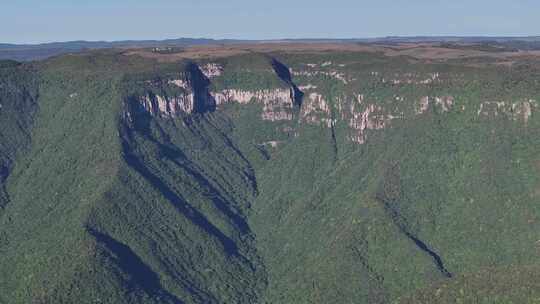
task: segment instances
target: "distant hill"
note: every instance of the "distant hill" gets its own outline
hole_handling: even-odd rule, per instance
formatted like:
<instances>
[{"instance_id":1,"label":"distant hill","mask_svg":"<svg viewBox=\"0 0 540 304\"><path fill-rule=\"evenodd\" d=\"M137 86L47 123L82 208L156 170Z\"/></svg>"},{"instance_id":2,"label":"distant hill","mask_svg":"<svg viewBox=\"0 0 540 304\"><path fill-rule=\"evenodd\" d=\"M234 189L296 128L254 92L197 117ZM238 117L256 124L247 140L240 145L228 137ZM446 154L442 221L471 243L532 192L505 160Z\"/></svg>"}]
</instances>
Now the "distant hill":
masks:
<instances>
[{"instance_id":1,"label":"distant hill","mask_svg":"<svg viewBox=\"0 0 540 304\"><path fill-rule=\"evenodd\" d=\"M389 36L390 37L370 38L330 39L293 39L271 40L246 40L224 39L190 38L183 38L160 40L132 40L110 41L78 41L56 42L37 44L5 44L0 43L0 60L8 59L22 61L42 60L56 55L93 49L116 48L138 48L171 46L172 47L218 44L230 44L276 42L317 43L325 42L330 43L383 43L387 44L406 43L440 43L444 42L459 43L490 43L502 45L508 47L514 47L522 49L540 49L540 36L514 37L485 37L481 36L473 37L445 36L413 36L409 37Z\"/></svg>"},{"instance_id":2,"label":"distant hill","mask_svg":"<svg viewBox=\"0 0 540 304\"><path fill-rule=\"evenodd\" d=\"M43 59L57 55L73 52L77 52L92 49L117 48L140 48L151 47L174 46L202 45L209 44L220 44L241 43L246 41L238 40L223 40L188 38L181 38L177 39L157 40L140 40L106 41L79 41L57 42L38 44L0 44L0 60L5 59L9 59L21 61L27 61Z\"/></svg>"}]
</instances>

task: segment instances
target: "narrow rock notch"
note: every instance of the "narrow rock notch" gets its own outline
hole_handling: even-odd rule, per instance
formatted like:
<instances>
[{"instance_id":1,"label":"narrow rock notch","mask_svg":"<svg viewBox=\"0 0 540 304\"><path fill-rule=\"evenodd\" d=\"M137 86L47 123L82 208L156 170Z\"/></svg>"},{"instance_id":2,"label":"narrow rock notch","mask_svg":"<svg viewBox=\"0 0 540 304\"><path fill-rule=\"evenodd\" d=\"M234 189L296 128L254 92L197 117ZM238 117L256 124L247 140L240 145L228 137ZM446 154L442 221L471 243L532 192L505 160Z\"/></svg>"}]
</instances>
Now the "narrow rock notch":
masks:
<instances>
[{"instance_id":1,"label":"narrow rock notch","mask_svg":"<svg viewBox=\"0 0 540 304\"><path fill-rule=\"evenodd\" d=\"M292 80L291 72L287 66L276 59L271 57L271 63L274 70L279 78L290 86L290 93L294 108L298 110L300 109L303 101L304 94L296 85Z\"/></svg>"},{"instance_id":2,"label":"narrow rock notch","mask_svg":"<svg viewBox=\"0 0 540 304\"><path fill-rule=\"evenodd\" d=\"M190 62L187 67L187 71L189 75L188 80L193 91L194 96L193 107L193 113L199 113L214 112L216 109L216 102L210 93L209 89L210 81L204 74L196 63Z\"/></svg>"}]
</instances>

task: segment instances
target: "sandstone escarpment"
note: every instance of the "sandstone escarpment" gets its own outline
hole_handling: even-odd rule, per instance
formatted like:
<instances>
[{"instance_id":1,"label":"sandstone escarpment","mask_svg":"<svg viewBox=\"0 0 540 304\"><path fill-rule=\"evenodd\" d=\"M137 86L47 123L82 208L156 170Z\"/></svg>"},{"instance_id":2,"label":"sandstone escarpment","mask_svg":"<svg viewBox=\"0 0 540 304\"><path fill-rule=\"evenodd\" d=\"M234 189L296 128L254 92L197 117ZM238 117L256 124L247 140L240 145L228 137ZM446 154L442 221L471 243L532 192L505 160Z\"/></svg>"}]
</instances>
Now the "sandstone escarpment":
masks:
<instances>
[{"instance_id":1,"label":"sandstone escarpment","mask_svg":"<svg viewBox=\"0 0 540 304\"><path fill-rule=\"evenodd\" d=\"M454 97L452 96L434 96L436 97L429 96L425 96L420 99L420 100L419 104L417 106L416 113L419 114L425 113L429 108L431 104L431 106L438 106L444 112L448 112L451 108L454 103Z\"/></svg>"},{"instance_id":2,"label":"sandstone escarpment","mask_svg":"<svg viewBox=\"0 0 540 304\"><path fill-rule=\"evenodd\" d=\"M139 101L143 108L148 112L154 115L159 116L165 116L172 117L177 116L183 113L193 113L194 97L192 92L181 95L173 96L172 97L166 96L156 95L152 93L147 93L146 95L139 97Z\"/></svg>"},{"instance_id":3,"label":"sandstone escarpment","mask_svg":"<svg viewBox=\"0 0 540 304\"><path fill-rule=\"evenodd\" d=\"M350 109L350 113L351 117L348 122L349 127L356 131L351 135L350 139L355 142L362 144L366 141L367 137L366 130L375 130L384 128L386 126L387 122L385 115L383 113L383 107L373 104L368 104L364 110L357 110L353 103Z\"/></svg>"},{"instance_id":4,"label":"sandstone escarpment","mask_svg":"<svg viewBox=\"0 0 540 304\"><path fill-rule=\"evenodd\" d=\"M285 120L293 120L293 108L294 102L291 97L290 90L277 88L274 89L251 91L232 89L223 90L212 94L218 106L233 102L236 102L240 104L247 104L251 102L259 104L262 106L261 118L264 120L274 121Z\"/></svg>"},{"instance_id":5,"label":"sandstone escarpment","mask_svg":"<svg viewBox=\"0 0 540 304\"><path fill-rule=\"evenodd\" d=\"M140 109L144 110L154 116L163 117L175 117L195 113L201 114L215 111L216 107L216 102L209 90L210 81L207 77L195 63L188 64L185 72L180 73L180 77L163 80L163 79L144 81L143 89L144 93L140 93L128 98L136 101ZM209 68L216 68L212 66Z\"/></svg>"},{"instance_id":6,"label":"sandstone escarpment","mask_svg":"<svg viewBox=\"0 0 540 304\"><path fill-rule=\"evenodd\" d=\"M176 77L156 83L150 82L152 89L137 97L138 102L145 111L161 117L174 117L196 113L206 113L233 103L241 105L254 105L260 108L259 118L263 121L277 122L288 121L334 129L340 123L350 129L346 138L361 145L366 142L370 130L375 131L390 127L394 119L406 119L426 114L432 110L440 114L450 112L457 104L455 97L449 94L409 95L395 91L405 86L416 86L425 87L439 84L448 80L448 76L439 72L419 73L404 72L391 74L375 71L366 73L368 78L375 78L377 83L396 92L383 98L374 96L367 91L355 91L356 86L360 86L353 74L349 75L341 69L346 65L329 62L302 65L300 70L294 70L274 58L270 58L267 67L260 71L271 78L272 71L279 80L266 88L261 85L243 87L241 82L231 81L223 83L223 77L231 77L223 65L215 63L206 63L200 67L194 63L189 64L181 77ZM478 116L483 117L506 115L517 121L527 123L537 105L534 99L525 99L518 102L488 101L481 103L477 111ZM338 94L328 92L328 78L337 80L345 85ZM254 71L247 69L240 69L231 74L237 77L243 73L256 75ZM215 80L220 88L210 92L209 87ZM301 76L302 84L297 85L293 80L292 76ZM462 112L466 110L466 103L460 103L458 110ZM175 88L172 93L163 87ZM292 130L295 135L298 130Z\"/></svg>"},{"instance_id":7,"label":"sandstone escarpment","mask_svg":"<svg viewBox=\"0 0 540 304\"><path fill-rule=\"evenodd\" d=\"M537 101L531 99L514 102L498 101L486 101L481 103L477 112L478 116L490 117L502 115L505 115L509 117L514 120L518 120L523 122L526 124L531 116L534 108L535 110L538 106Z\"/></svg>"},{"instance_id":8,"label":"sandstone escarpment","mask_svg":"<svg viewBox=\"0 0 540 304\"><path fill-rule=\"evenodd\" d=\"M301 120L306 123L318 125L322 125L330 128L335 121L332 117L331 108L329 103L322 94L315 92L311 92L307 97L304 102L301 112Z\"/></svg>"},{"instance_id":9,"label":"sandstone escarpment","mask_svg":"<svg viewBox=\"0 0 540 304\"><path fill-rule=\"evenodd\" d=\"M313 77L319 76L325 77L329 77L337 80L343 83L344 84L348 84L350 80L351 79L348 79L344 73L337 71L334 70L330 71L320 71L314 70L312 71L294 71L293 70L292 75L296 76Z\"/></svg>"}]
</instances>

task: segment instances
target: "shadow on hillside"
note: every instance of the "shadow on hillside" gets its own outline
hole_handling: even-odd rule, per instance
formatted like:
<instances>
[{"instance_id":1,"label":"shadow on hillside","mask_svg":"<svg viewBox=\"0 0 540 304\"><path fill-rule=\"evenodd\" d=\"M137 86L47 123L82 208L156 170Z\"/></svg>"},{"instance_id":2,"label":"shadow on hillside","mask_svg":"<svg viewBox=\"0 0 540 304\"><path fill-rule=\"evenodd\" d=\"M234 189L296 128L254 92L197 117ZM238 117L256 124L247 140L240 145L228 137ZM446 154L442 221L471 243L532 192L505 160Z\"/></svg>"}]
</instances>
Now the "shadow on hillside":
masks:
<instances>
[{"instance_id":1,"label":"shadow on hillside","mask_svg":"<svg viewBox=\"0 0 540 304\"><path fill-rule=\"evenodd\" d=\"M123 244L109 236L92 228L87 228L87 231L95 238L97 242L102 244L117 257L113 257L113 258L122 271L130 276L129 287L134 289L140 286L149 296L166 303L173 303L182 304L183 302L162 288L160 281L159 276L136 255L127 245Z\"/></svg>"}]
</instances>

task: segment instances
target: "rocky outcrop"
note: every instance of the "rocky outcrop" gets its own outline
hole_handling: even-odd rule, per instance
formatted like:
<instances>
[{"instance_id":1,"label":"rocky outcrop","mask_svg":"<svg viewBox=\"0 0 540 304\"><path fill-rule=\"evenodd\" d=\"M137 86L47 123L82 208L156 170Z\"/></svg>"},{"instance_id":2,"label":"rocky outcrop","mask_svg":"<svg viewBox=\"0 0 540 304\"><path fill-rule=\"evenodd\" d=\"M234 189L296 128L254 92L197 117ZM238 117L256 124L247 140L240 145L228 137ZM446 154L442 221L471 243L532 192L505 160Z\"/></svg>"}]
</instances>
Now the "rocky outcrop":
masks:
<instances>
[{"instance_id":1,"label":"rocky outcrop","mask_svg":"<svg viewBox=\"0 0 540 304\"><path fill-rule=\"evenodd\" d=\"M389 83L394 85L407 84L422 85L426 85L438 82L441 82L440 77L440 73L436 72L434 73L430 73L426 76L424 76L412 73L407 73L403 74L395 73L392 78L388 79L382 77L381 82L385 83ZM378 72L374 72L373 76L378 76L379 74Z\"/></svg>"},{"instance_id":2,"label":"rocky outcrop","mask_svg":"<svg viewBox=\"0 0 540 304\"><path fill-rule=\"evenodd\" d=\"M452 95L425 96L406 104L406 96L395 94L384 100L379 100L375 97L358 93L349 92L336 96L328 96L319 91L320 82L311 81L298 86L293 82L292 75L332 77L348 85L350 79L338 70L338 65L331 62L324 62L320 64L308 64L303 71L295 72L274 58L269 58L273 70L285 86L265 89L251 90L236 88L230 88L209 92L210 79L222 75L224 67L216 63L208 63L200 67L193 63L187 66L185 76L160 82L173 87L183 93L165 94L165 90L154 90L138 98L139 102L146 111L164 117L172 117L186 114L211 112L230 103L237 103L243 105L252 103L261 106L260 119L266 121L292 121L334 129L341 121L350 128L349 139L361 145L366 142L369 131L387 128L394 119L405 117L405 113L421 115L431 110L441 113L450 112L456 103ZM487 101L480 104L478 111L478 116L509 115L515 120L520 120L527 123L537 105L535 100L529 99L511 103L500 101ZM369 74L373 77L377 77L380 81L395 84L425 85L442 81L440 73L406 73L386 75L376 71ZM295 135L298 130L286 131ZM460 110L465 111L465 105L461 104ZM154 86L163 84L150 83ZM413 110L408 112L405 108Z\"/></svg>"},{"instance_id":3,"label":"rocky outcrop","mask_svg":"<svg viewBox=\"0 0 540 304\"><path fill-rule=\"evenodd\" d=\"M349 127L355 131L350 138L353 141L361 144L365 143L367 137L366 130L374 130L381 129L385 127L388 121L387 117L383 113L383 107L373 104L368 104L363 110L359 110L352 104L350 110L351 117L348 122Z\"/></svg>"},{"instance_id":4,"label":"rocky outcrop","mask_svg":"<svg viewBox=\"0 0 540 304\"><path fill-rule=\"evenodd\" d=\"M331 67L338 66L340 69L346 66L345 64L341 64L335 65L332 61L327 61L320 64L309 63L305 65L306 68L302 70L295 70L291 72L293 76L314 77L319 76L332 78L338 80L344 84L348 84L353 79L349 79L346 74L338 69L333 68ZM322 68L324 70L319 70Z\"/></svg>"},{"instance_id":5,"label":"rocky outcrop","mask_svg":"<svg viewBox=\"0 0 540 304\"><path fill-rule=\"evenodd\" d=\"M202 72L206 77L210 79L216 77L220 76L223 72L224 69L222 65L215 63L207 63L200 68Z\"/></svg>"},{"instance_id":6,"label":"rocky outcrop","mask_svg":"<svg viewBox=\"0 0 540 304\"><path fill-rule=\"evenodd\" d=\"M296 76L311 77L320 76L324 76L335 79L343 83L344 84L348 84L350 80L348 79L344 73L335 70L329 71L320 71L314 70L316 71L294 71L293 70L292 75Z\"/></svg>"},{"instance_id":7,"label":"rocky outcrop","mask_svg":"<svg viewBox=\"0 0 540 304\"><path fill-rule=\"evenodd\" d=\"M300 90L304 91L317 89L317 86L316 86L312 84L306 84L308 85L303 85L302 87L302 85L298 87Z\"/></svg>"},{"instance_id":8,"label":"rocky outcrop","mask_svg":"<svg viewBox=\"0 0 540 304\"><path fill-rule=\"evenodd\" d=\"M183 113L193 113L194 97L193 93L189 93L182 95L174 96L170 97L166 96L156 95L152 93L145 94L147 95L139 97L139 102L142 106L144 110L153 115L163 117L173 117L178 116Z\"/></svg>"},{"instance_id":9,"label":"rocky outcrop","mask_svg":"<svg viewBox=\"0 0 540 304\"><path fill-rule=\"evenodd\" d=\"M236 102L242 104L246 104L252 102L262 104L262 109L261 118L264 120L274 121L287 120L293 120L293 108L294 102L291 97L290 90L277 88L267 90L249 91L230 89L224 90L212 94L215 100L217 105L221 105L232 102Z\"/></svg>"},{"instance_id":10,"label":"rocky outcrop","mask_svg":"<svg viewBox=\"0 0 540 304\"><path fill-rule=\"evenodd\" d=\"M334 122L334 118L333 120L332 117L330 106L328 102L324 97L324 96L316 92L311 92L305 100L301 112L301 120L307 123L319 125L324 125L330 128Z\"/></svg>"},{"instance_id":11,"label":"rocky outcrop","mask_svg":"<svg viewBox=\"0 0 540 304\"><path fill-rule=\"evenodd\" d=\"M417 114L421 114L426 112L429 108L430 105L434 105L440 107L440 109L444 112L449 112L454 103L454 97L452 96L437 96L433 97L429 96L425 96L420 99L420 101L418 105L417 104L416 112Z\"/></svg>"},{"instance_id":12,"label":"rocky outcrop","mask_svg":"<svg viewBox=\"0 0 540 304\"><path fill-rule=\"evenodd\" d=\"M534 109L538 107L537 101L531 99L524 100L515 102L497 101L486 101L481 103L477 112L478 116L485 116L490 117L502 115L506 115L512 119L522 121L526 124L531 116Z\"/></svg>"},{"instance_id":13,"label":"rocky outcrop","mask_svg":"<svg viewBox=\"0 0 540 304\"><path fill-rule=\"evenodd\" d=\"M168 81L168 84L177 86L178 87L186 90L189 89L189 84L186 80L182 79L173 79Z\"/></svg>"},{"instance_id":14,"label":"rocky outcrop","mask_svg":"<svg viewBox=\"0 0 540 304\"><path fill-rule=\"evenodd\" d=\"M272 148L276 148L283 142L279 141L268 141L261 144L264 146L268 146Z\"/></svg>"},{"instance_id":15,"label":"rocky outcrop","mask_svg":"<svg viewBox=\"0 0 540 304\"><path fill-rule=\"evenodd\" d=\"M173 79L163 80L149 80L145 81L145 94L133 97L138 103L141 109L149 113L154 116L165 117L174 117L188 114L197 113L201 114L215 111L216 107L216 102L208 88L210 84L209 80L195 63L188 64L185 72L181 73L182 77ZM166 93L168 88L175 88L174 93Z\"/></svg>"}]
</instances>

